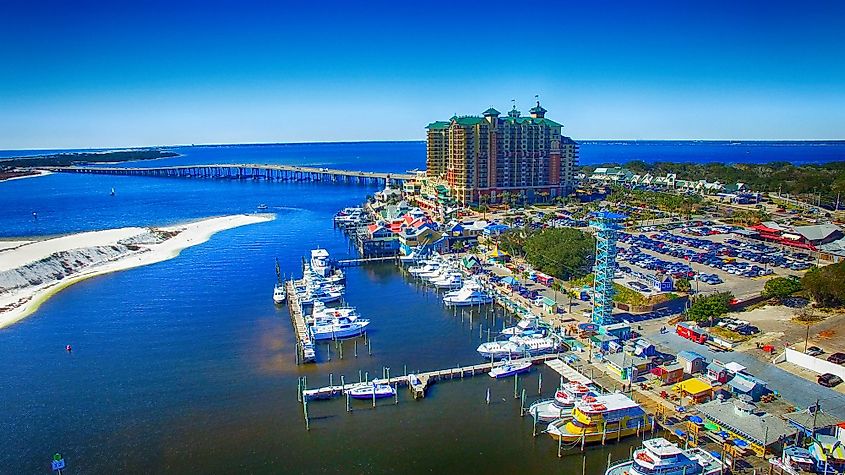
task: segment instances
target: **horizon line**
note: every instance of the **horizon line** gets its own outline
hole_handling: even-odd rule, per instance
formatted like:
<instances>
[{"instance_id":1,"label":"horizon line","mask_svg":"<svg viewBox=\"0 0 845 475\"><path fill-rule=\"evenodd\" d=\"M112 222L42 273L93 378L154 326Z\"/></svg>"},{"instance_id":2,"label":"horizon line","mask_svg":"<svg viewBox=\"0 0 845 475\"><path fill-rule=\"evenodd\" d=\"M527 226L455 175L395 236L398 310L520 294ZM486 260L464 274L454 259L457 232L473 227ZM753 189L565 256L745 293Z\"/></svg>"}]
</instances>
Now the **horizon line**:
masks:
<instances>
[{"instance_id":1,"label":"horizon line","mask_svg":"<svg viewBox=\"0 0 845 475\"><path fill-rule=\"evenodd\" d=\"M256 146L291 145L349 144L380 143L426 143L425 139L420 140L355 140L283 142L242 142L220 143L196 143L157 145L118 146L88 147L57 147L35 148L20 148L0 149L4 152L33 151L58 152L70 150L78 151L160 149L190 147ZM687 139L674 139L586 139L574 140L578 143L609 142L698 142L759 143L845 143L845 139Z\"/></svg>"}]
</instances>

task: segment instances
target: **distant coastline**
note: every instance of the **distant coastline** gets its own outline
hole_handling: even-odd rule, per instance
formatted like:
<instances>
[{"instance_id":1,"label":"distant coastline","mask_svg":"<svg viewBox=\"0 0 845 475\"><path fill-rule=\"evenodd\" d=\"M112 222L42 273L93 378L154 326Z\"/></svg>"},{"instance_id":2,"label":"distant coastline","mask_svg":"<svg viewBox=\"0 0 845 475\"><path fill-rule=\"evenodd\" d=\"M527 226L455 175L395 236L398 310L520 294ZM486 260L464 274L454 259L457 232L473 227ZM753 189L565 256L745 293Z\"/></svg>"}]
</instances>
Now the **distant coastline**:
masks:
<instances>
[{"instance_id":1,"label":"distant coastline","mask_svg":"<svg viewBox=\"0 0 845 475\"><path fill-rule=\"evenodd\" d=\"M276 216L272 214L245 214L210 218L178 225L156 228L145 228L135 227L86 232L40 240L0 240L0 328L10 325L35 312L42 303L66 287L83 280L100 275L164 261L178 256L183 249L206 242L215 233L231 228L273 220Z\"/></svg>"}]
</instances>

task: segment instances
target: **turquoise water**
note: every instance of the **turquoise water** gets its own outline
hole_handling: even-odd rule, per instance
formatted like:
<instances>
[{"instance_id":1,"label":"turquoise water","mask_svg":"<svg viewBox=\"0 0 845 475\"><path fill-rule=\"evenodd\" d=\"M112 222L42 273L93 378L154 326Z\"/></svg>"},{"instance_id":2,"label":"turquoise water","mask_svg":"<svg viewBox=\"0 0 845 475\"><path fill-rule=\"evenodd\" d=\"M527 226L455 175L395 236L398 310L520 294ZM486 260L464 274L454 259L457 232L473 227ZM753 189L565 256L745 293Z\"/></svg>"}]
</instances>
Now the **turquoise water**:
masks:
<instances>
[{"instance_id":1,"label":"turquoise water","mask_svg":"<svg viewBox=\"0 0 845 475\"><path fill-rule=\"evenodd\" d=\"M310 386L327 385L331 374L357 380L358 370L379 376L386 365L394 376L406 369L432 369L477 362L478 325L493 325L474 316L473 327L442 307L437 296L414 285L389 264L349 269L346 300L372 321L373 356L367 356L361 343L358 359L352 356L351 342L328 362L325 348L320 348L321 364L296 367L293 360L294 339L286 310L272 305L273 263L278 256L284 274L298 272L300 257L319 244L338 257L350 254L345 238L331 226L331 215L340 208L357 204L375 188L360 186L60 175L0 183L0 233L2 237L44 235L131 225L160 225L209 216L253 211L264 202L277 220L225 231L167 262L90 279L60 292L30 317L0 331L0 441L0 473L48 473L50 456L58 450L66 456L70 473L577 473L581 466L580 454L557 459L555 444L546 435L531 438L531 421L519 417L512 381L494 381L486 376L434 384L425 400L414 401L402 390L398 406L387 400L374 410L365 402L354 403L352 413L346 413L342 400L310 403L311 430L306 433L301 407L296 400L296 377L306 375ZM186 149L184 156L168 160L179 163L249 161L318 164L329 167L402 171L423 166L419 144L385 144L297 145L282 157L277 146ZM586 473L601 473L610 451L614 460L627 455L630 443L588 451ZM531 398L537 397L538 370L520 380ZM550 395L556 376L544 371L544 395ZM491 388L492 404L484 404L486 389Z\"/></svg>"}]
</instances>

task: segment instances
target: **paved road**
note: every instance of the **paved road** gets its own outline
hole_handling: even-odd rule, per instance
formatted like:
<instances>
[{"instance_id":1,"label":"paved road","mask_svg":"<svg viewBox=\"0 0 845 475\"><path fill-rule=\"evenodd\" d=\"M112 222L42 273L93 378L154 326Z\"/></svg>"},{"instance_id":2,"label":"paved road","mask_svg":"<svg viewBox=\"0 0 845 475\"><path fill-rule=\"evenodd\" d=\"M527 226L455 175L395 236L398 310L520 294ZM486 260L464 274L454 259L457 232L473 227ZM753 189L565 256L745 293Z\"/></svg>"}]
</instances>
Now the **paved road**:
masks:
<instances>
[{"instance_id":1,"label":"paved road","mask_svg":"<svg viewBox=\"0 0 845 475\"><path fill-rule=\"evenodd\" d=\"M768 382L770 388L778 391L785 399L801 408L805 408L815 403L818 398L824 411L845 420L845 395L783 370L776 366L741 352L731 352L717 353L712 351L707 347L683 338L672 332L661 335L657 332L651 332L645 336L659 346L670 348L676 353L685 350L690 350L705 356L708 360L717 359L725 363L734 361L746 367L749 373Z\"/></svg>"}]
</instances>

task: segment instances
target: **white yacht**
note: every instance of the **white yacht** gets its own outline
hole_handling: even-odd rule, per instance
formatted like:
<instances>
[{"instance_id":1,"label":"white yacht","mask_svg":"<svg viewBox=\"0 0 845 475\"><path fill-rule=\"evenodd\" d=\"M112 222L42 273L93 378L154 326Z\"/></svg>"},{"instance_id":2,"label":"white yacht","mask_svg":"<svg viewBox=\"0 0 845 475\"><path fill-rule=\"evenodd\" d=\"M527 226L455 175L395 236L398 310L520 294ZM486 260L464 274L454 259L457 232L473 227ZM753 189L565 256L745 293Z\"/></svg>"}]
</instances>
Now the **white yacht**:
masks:
<instances>
[{"instance_id":1,"label":"white yacht","mask_svg":"<svg viewBox=\"0 0 845 475\"><path fill-rule=\"evenodd\" d=\"M386 381L374 380L371 383L363 382L356 385L347 391L350 397L357 399L366 399L391 397L395 396L396 392L395 388L391 386Z\"/></svg>"},{"instance_id":2,"label":"white yacht","mask_svg":"<svg viewBox=\"0 0 845 475\"><path fill-rule=\"evenodd\" d=\"M463 285L459 290L453 291L446 293L443 300L447 306L466 306L488 304L493 302L493 298L484 292L481 287L477 282L470 280Z\"/></svg>"},{"instance_id":3,"label":"white yacht","mask_svg":"<svg viewBox=\"0 0 845 475\"><path fill-rule=\"evenodd\" d=\"M332 268L329 261L329 254L327 250L318 248L311 251L311 255L310 264L312 272L322 277L328 277L331 273Z\"/></svg>"},{"instance_id":4,"label":"white yacht","mask_svg":"<svg viewBox=\"0 0 845 475\"><path fill-rule=\"evenodd\" d=\"M324 302L314 301L311 313L305 318L307 325L314 325L315 323L329 321L338 318L344 318L353 321L359 318L357 312L354 307L327 307Z\"/></svg>"},{"instance_id":5,"label":"white yacht","mask_svg":"<svg viewBox=\"0 0 845 475\"><path fill-rule=\"evenodd\" d=\"M605 475L715 475L723 472L725 467L721 461L703 449L697 447L685 450L680 449L677 445L663 438L659 437L643 441L643 447L633 452L633 459L612 466L608 468Z\"/></svg>"},{"instance_id":6,"label":"white yacht","mask_svg":"<svg viewBox=\"0 0 845 475\"><path fill-rule=\"evenodd\" d=\"M443 289L457 289L462 286L463 280L461 274L456 272L453 272L437 280L432 281L432 283L436 288Z\"/></svg>"},{"instance_id":7,"label":"white yacht","mask_svg":"<svg viewBox=\"0 0 845 475\"><path fill-rule=\"evenodd\" d=\"M273 301L277 304L281 304L285 302L285 290L284 285L280 283L276 283L274 287L273 296Z\"/></svg>"},{"instance_id":8,"label":"white yacht","mask_svg":"<svg viewBox=\"0 0 845 475\"><path fill-rule=\"evenodd\" d=\"M317 320L310 328L313 340L330 340L353 337L362 334L365 329L369 324L369 320L357 318L354 319L342 316L332 318Z\"/></svg>"},{"instance_id":9,"label":"white yacht","mask_svg":"<svg viewBox=\"0 0 845 475\"><path fill-rule=\"evenodd\" d=\"M483 343L477 347L477 352L486 359L493 358L492 359L529 356L550 353L557 349L557 344L552 338L538 335L526 337L518 336L512 337L507 341L496 341Z\"/></svg>"},{"instance_id":10,"label":"white yacht","mask_svg":"<svg viewBox=\"0 0 845 475\"><path fill-rule=\"evenodd\" d=\"M413 275L419 275L423 273L429 273L438 270L440 266L439 262L431 260L426 261L421 261L418 265L409 267L408 272Z\"/></svg>"},{"instance_id":11,"label":"white yacht","mask_svg":"<svg viewBox=\"0 0 845 475\"><path fill-rule=\"evenodd\" d=\"M525 318L519 321L515 326L506 328L502 330L501 334L514 336L515 335L521 335L528 332L533 332L540 329L539 322L539 318L535 317L531 317L529 318Z\"/></svg>"}]
</instances>

